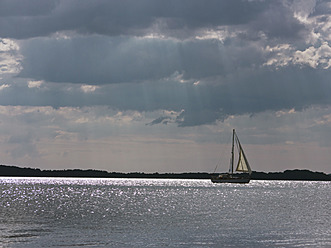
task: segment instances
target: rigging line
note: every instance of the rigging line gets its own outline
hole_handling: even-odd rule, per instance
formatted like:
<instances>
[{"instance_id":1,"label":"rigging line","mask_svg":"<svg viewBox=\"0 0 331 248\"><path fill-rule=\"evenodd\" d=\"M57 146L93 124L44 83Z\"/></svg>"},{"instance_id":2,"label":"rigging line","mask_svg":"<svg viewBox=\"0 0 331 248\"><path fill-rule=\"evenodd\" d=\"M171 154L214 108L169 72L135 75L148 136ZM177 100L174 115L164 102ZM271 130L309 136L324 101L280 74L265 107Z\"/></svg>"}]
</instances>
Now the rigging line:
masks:
<instances>
[{"instance_id":1,"label":"rigging line","mask_svg":"<svg viewBox=\"0 0 331 248\"><path fill-rule=\"evenodd\" d=\"M218 163L217 163L215 168L213 172L214 173L215 173L220 163L221 159L221 158L220 156Z\"/></svg>"},{"instance_id":2,"label":"rigging line","mask_svg":"<svg viewBox=\"0 0 331 248\"><path fill-rule=\"evenodd\" d=\"M222 150L221 154L220 155L219 159L213 172L214 174L221 163L224 156L225 157L226 150ZM227 139L225 139L224 134L226 133L224 132L225 131L221 132L220 144L222 144L222 139L223 141L226 140L226 142L225 144L230 144L230 140L231 142L232 135L227 136ZM223 162L222 164L224 164Z\"/></svg>"}]
</instances>

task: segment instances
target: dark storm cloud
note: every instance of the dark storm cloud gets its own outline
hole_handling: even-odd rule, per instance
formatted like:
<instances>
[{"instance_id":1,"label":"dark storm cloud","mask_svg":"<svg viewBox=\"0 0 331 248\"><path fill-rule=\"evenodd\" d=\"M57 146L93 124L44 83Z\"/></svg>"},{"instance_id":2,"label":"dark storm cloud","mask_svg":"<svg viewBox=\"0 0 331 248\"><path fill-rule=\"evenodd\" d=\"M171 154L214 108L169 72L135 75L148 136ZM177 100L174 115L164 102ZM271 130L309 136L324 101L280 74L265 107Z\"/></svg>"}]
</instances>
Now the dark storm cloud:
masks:
<instances>
[{"instance_id":1,"label":"dark storm cloud","mask_svg":"<svg viewBox=\"0 0 331 248\"><path fill-rule=\"evenodd\" d=\"M149 124L166 123L171 122L176 123L180 126L192 126L212 123L218 120L222 120L231 115L252 114L271 110L276 111L283 109L292 109L301 110L313 105L326 105L331 104L331 88L329 81L331 74L329 70L317 70L293 66L276 70L265 68L255 71L249 71L244 74L234 76L228 79L227 83L211 85L202 83L195 85L191 83L179 83L175 81L165 81L153 82L104 85L92 92L84 93L78 84L69 85L63 84L62 88L55 84L47 84L39 88L30 88L19 84L0 90L0 105L22 105L63 107L68 106L78 107L102 105L123 111L127 110L146 111L166 110L178 112L178 116L162 116Z\"/></svg>"},{"instance_id":2,"label":"dark storm cloud","mask_svg":"<svg viewBox=\"0 0 331 248\"><path fill-rule=\"evenodd\" d=\"M177 32L178 36L182 36L185 30L189 33L195 29L212 27L223 25L236 25L246 23L253 19L266 8L270 5L264 2L235 0L229 1L211 0L207 1L199 0L171 0L167 1L159 0L149 0L95 1L79 0L32 1L12 0L12 1L0 1L0 37L21 39L40 36L46 36L55 32L68 31L75 31L81 33L85 33L109 35L142 35L146 33L146 29L150 28L156 25L158 30L161 31L176 34L176 30L181 30L181 34Z\"/></svg>"},{"instance_id":3,"label":"dark storm cloud","mask_svg":"<svg viewBox=\"0 0 331 248\"><path fill-rule=\"evenodd\" d=\"M249 29L248 35L255 37L257 37L256 32L261 32L265 35L270 39L274 39L286 41L294 41L304 37L308 31L303 24L299 22L297 18L294 17L293 13L290 9L276 1L270 1L272 2L268 8L254 19L247 28Z\"/></svg>"},{"instance_id":4,"label":"dark storm cloud","mask_svg":"<svg viewBox=\"0 0 331 248\"><path fill-rule=\"evenodd\" d=\"M215 40L203 40L181 41L157 39L146 39L122 37L112 38L101 36L92 36L88 37L78 37L70 39L61 39L37 38L23 42L21 46L21 52L24 58L22 64L23 70L19 73L19 77L32 78L36 80L43 80L53 82L65 82L95 84L107 84L127 82L141 82L147 80L157 80L170 77L175 74L180 74L185 79L197 80L227 74L239 68L249 67L253 64L260 64L264 60L262 52L258 47L248 44L241 46L235 43L224 45L220 42Z\"/></svg>"},{"instance_id":5,"label":"dark storm cloud","mask_svg":"<svg viewBox=\"0 0 331 248\"><path fill-rule=\"evenodd\" d=\"M3 8L0 12L0 37L18 38L21 67L18 77L45 81L49 88L31 88L15 85L2 90L0 104L7 105L60 106L77 106L106 105L116 109L145 111L166 110L175 111L180 114L175 117L162 116L150 124L174 122L181 126L199 125L221 120L229 115L251 113L292 108L301 109L314 104L330 104L329 96L331 92L329 84L330 71L320 68L328 65L328 43L323 40L326 36L321 33L314 35L321 40L312 46L307 37L317 31L310 28L319 20L302 22L295 17L293 9L289 7L291 2L279 1L241 1L163 0L83 1L68 1L45 2L37 11L30 7L24 8L25 2L13 1L1 2ZM80 88L81 84L101 86L88 93ZM318 44L324 43L325 52L318 48ZM319 6L315 6L321 16L324 13ZM325 30L323 24L318 30ZM210 30L211 37L207 37Z\"/></svg>"},{"instance_id":6,"label":"dark storm cloud","mask_svg":"<svg viewBox=\"0 0 331 248\"><path fill-rule=\"evenodd\" d=\"M315 7L313 12L309 14L311 15L309 16L317 16L326 15L330 15L330 1L328 0L326 1L321 1L317 2L316 6Z\"/></svg>"},{"instance_id":7,"label":"dark storm cloud","mask_svg":"<svg viewBox=\"0 0 331 248\"><path fill-rule=\"evenodd\" d=\"M31 0L27 1L23 0L1 0L0 3L0 16L3 17L12 17L21 18L29 16L35 17L38 16L47 15L51 15L52 10L56 7L56 3L59 1L49 1Z\"/></svg>"},{"instance_id":8,"label":"dark storm cloud","mask_svg":"<svg viewBox=\"0 0 331 248\"><path fill-rule=\"evenodd\" d=\"M158 79L163 77L167 77L176 71L178 67L179 55L176 51L178 46L173 42L134 39L126 38L109 38L102 36L93 36L91 37L82 37L70 39L51 39L45 38L31 40L24 43L21 48L24 59L22 64L23 68L19 76L24 77L55 82L86 83L90 84L102 84L117 83Z\"/></svg>"}]
</instances>

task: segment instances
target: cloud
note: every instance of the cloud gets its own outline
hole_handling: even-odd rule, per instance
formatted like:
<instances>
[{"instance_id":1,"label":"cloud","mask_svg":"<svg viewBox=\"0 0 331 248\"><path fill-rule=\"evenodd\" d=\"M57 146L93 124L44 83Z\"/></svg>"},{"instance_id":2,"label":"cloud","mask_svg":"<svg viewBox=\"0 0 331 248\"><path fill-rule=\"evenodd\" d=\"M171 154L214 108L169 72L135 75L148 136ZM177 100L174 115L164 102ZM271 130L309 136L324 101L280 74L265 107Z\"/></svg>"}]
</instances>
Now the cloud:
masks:
<instances>
[{"instance_id":1,"label":"cloud","mask_svg":"<svg viewBox=\"0 0 331 248\"><path fill-rule=\"evenodd\" d=\"M43 1L1 0L0 17L0 154L4 161L9 163L39 165L50 168L58 168L99 166L109 171L109 160L117 170L180 170L205 169L205 165L214 163L219 157L218 136L237 127L244 143L248 145L248 153L255 151L264 171L266 162L272 171L279 169L280 164L300 167L309 160L314 165L309 168L326 168L329 157L330 137L331 75L330 66L331 18L329 1L292 0L272 1L250 0L168 0L109 0L57 0ZM267 155L261 155L261 150L268 151ZM144 157L147 151L153 156Z\"/></svg>"},{"instance_id":2,"label":"cloud","mask_svg":"<svg viewBox=\"0 0 331 248\"><path fill-rule=\"evenodd\" d=\"M19 53L19 45L14 41L10 39L1 39L0 37L0 75L2 74L9 73L13 74L18 73L21 69L20 63L22 58Z\"/></svg>"},{"instance_id":3,"label":"cloud","mask_svg":"<svg viewBox=\"0 0 331 248\"><path fill-rule=\"evenodd\" d=\"M327 69L329 65L329 48L330 35L327 31L331 23L330 15L321 10L320 5L328 6L322 1L298 5L290 2L230 1L212 1L207 5L199 1L150 2L145 1L124 1L119 2L107 1L83 2L74 8L75 1L60 1L53 5L45 7L46 15L52 15L55 20L61 17L63 27L53 32L51 24L48 30L54 35L47 33L38 35L34 38L20 41L20 57L14 61L22 61L17 68L20 77L30 78L36 81L41 80L52 82L73 83L93 85L153 81L169 78L177 74L181 75L183 80L210 80L221 76L226 78L238 73L264 66L280 67L306 64L314 68L317 64ZM99 19L103 21L95 26L95 30L90 26L92 22L81 23L86 18L95 20ZM103 26L120 29L113 33L104 31ZM28 12L33 18L41 15ZM116 14L115 9L120 10L121 15ZM63 17L70 14L72 18ZM12 15L20 19L20 15ZM180 39L176 32L181 33ZM52 12L47 12L51 8Z\"/></svg>"},{"instance_id":4,"label":"cloud","mask_svg":"<svg viewBox=\"0 0 331 248\"><path fill-rule=\"evenodd\" d=\"M11 86L7 84L3 84L1 85L0 86L0 91L1 91Z\"/></svg>"},{"instance_id":5,"label":"cloud","mask_svg":"<svg viewBox=\"0 0 331 248\"><path fill-rule=\"evenodd\" d=\"M222 144L230 141L231 129L236 127L241 140L245 145L250 160L255 166L256 170L279 170L279 160L272 160L265 164L268 159L280 156L282 160L281 168L301 168L300 165L311 169L328 171L329 167L322 161L327 161L331 144L330 133L331 122L330 113L330 107L312 107L299 111L294 110L268 111L255 114L232 115L213 125L178 128L174 125L144 125L161 115L174 117L180 114L163 111L146 112L128 111L123 112L113 110L106 106L75 108L65 107L56 109L47 107L0 106L0 115L1 121L0 138L1 153L5 161L14 161L25 166L31 166L51 169L70 168L102 168L112 171L179 171L211 171L216 163L220 158L220 149L224 149L226 155L230 145L223 146ZM146 151L153 152L153 162L149 154L146 156ZM308 164L303 163L307 159L316 163ZM140 162L132 167L134 159ZM159 159L166 162L154 164ZM200 153L204 153L207 158L202 158ZM292 159L295 164L287 165ZM320 160L322 153L326 160ZM230 157L226 156L226 164ZM169 155L172 159L166 160ZM289 153L285 157L284 152Z\"/></svg>"},{"instance_id":6,"label":"cloud","mask_svg":"<svg viewBox=\"0 0 331 248\"><path fill-rule=\"evenodd\" d=\"M154 125L162 123L163 124L167 124L170 120L171 122L171 118L169 117L164 116L160 117L145 125Z\"/></svg>"},{"instance_id":7,"label":"cloud","mask_svg":"<svg viewBox=\"0 0 331 248\"><path fill-rule=\"evenodd\" d=\"M67 1L61 0L42 1L34 0L27 7L25 2L20 0L4 1L0 13L0 37L20 39L57 35L74 34L90 35L97 34L104 36L135 36L158 35L164 37L174 37L182 39L193 38L209 31L216 31L221 30L225 27L240 31L245 38L257 39L262 33L270 38L285 39L302 38L305 33L305 26L293 15L307 12L305 5L301 6L280 1L246 1L238 0L228 1L210 0L207 5L203 0L166 1L158 0L145 0L107 1L101 0L92 2L87 0L80 1L74 0ZM317 8L324 3L318 3Z\"/></svg>"},{"instance_id":8,"label":"cloud","mask_svg":"<svg viewBox=\"0 0 331 248\"><path fill-rule=\"evenodd\" d=\"M177 67L179 58L176 52L176 43L172 41L154 40L143 40L136 38L110 38L98 36L90 37L76 37L72 39L58 39L40 38L27 41L22 44L22 52L24 59L22 64L23 69L18 76L54 82L66 82L88 84L102 84L117 83L157 79L168 76L175 72Z\"/></svg>"},{"instance_id":9,"label":"cloud","mask_svg":"<svg viewBox=\"0 0 331 248\"><path fill-rule=\"evenodd\" d=\"M83 92L86 93L94 92L94 91L100 87L93 85L83 85L80 87Z\"/></svg>"},{"instance_id":10,"label":"cloud","mask_svg":"<svg viewBox=\"0 0 331 248\"><path fill-rule=\"evenodd\" d=\"M268 8L259 15L252 22L248 27L249 30L248 35L251 33L257 37L259 35L263 35L272 41L276 40L277 42L292 41L298 40L304 36L308 30L306 29L305 25L298 20L291 9L277 1L273 1Z\"/></svg>"},{"instance_id":11,"label":"cloud","mask_svg":"<svg viewBox=\"0 0 331 248\"><path fill-rule=\"evenodd\" d=\"M39 88L30 88L25 84L13 84L4 91L0 91L0 105L9 105L52 106L56 108L69 106L73 107L96 106L108 106L113 109L124 111L136 111L143 112L164 110L173 111L172 115L162 115L155 118L152 124L168 122L176 123L180 126L193 126L214 123L218 120L223 120L231 115L253 114L270 110L275 111L292 108L299 110L315 105L326 105L330 104L331 85L329 84L330 70L310 68L312 67L293 66L295 65L273 69L264 66L259 69L248 69L236 74L228 74L227 77L215 76L211 82L209 78L201 80L197 86L194 80L182 83L182 78L177 74L169 78L139 83L131 83L100 85L96 86L85 85L86 89L82 92L82 84L71 84L45 83Z\"/></svg>"},{"instance_id":12,"label":"cloud","mask_svg":"<svg viewBox=\"0 0 331 248\"><path fill-rule=\"evenodd\" d=\"M197 80L233 73L240 68L244 69L264 62L263 50L250 42L243 42L242 46L238 46L238 42L234 40L225 45L216 40L194 40L182 41L171 39L158 39L123 37L112 38L101 36L80 36L69 39L36 38L21 43L21 53L24 58L22 62L23 69L17 76L52 82L66 82L97 85L104 84L153 81L172 77L178 74L182 75L183 80Z\"/></svg>"},{"instance_id":13,"label":"cloud","mask_svg":"<svg viewBox=\"0 0 331 248\"><path fill-rule=\"evenodd\" d=\"M296 51L294 57L295 55L295 61L293 62L300 64L307 64L313 68L315 68L319 66L323 68L324 69L326 69L330 68L331 64L331 48L326 41L320 47L316 48L312 46L308 48L304 51Z\"/></svg>"},{"instance_id":14,"label":"cloud","mask_svg":"<svg viewBox=\"0 0 331 248\"><path fill-rule=\"evenodd\" d=\"M41 87L41 85L45 82L42 81L28 81L28 88L36 88L34 87L39 88Z\"/></svg>"},{"instance_id":15,"label":"cloud","mask_svg":"<svg viewBox=\"0 0 331 248\"><path fill-rule=\"evenodd\" d=\"M207 5L201 0L180 1L174 0L167 1L157 0L145 0L137 1L133 0L119 1L106 1L102 0L96 1L79 1L75 0L65 1L54 0L45 2L36 0L32 1L28 4L20 0L15 0L11 1L3 1L0 13L0 37L20 39L43 36L47 36L53 33L65 31L72 31L85 34L97 34L113 36L122 35L144 35L148 33L158 32L181 36L193 33L195 29L207 28L215 25L219 26L224 25L236 25L248 22L270 5L264 2L256 1L244 1L238 0L228 1L210 0Z\"/></svg>"},{"instance_id":16,"label":"cloud","mask_svg":"<svg viewBox=\"0 0 331 248\"><path fill-rule=\"evenodd\" d=\"M15 30L22 40L3 39L1 50L16 62L17 80L28 80L28 89L13 80L2 85L11 85L2 96L0 103L4 105L22 105L63 107L67 106L78 107L101 105L124 111L174 111L177 115L156 117L151 124L175 122L180 126L190 126L214 123L234 114L257 113L269 110L278 111L284 109L302 109L308 106L329 104L330 52L328 28L330 24L330 16L325 9L330 7L322 1L297 4L291 2L231 1L210 1L207 5L199 0L187 1L145 1L82 1L78 7L75 1L62 1L41 5L39 10L28 9L0 13L6 20L8 25L0 27L0 33L17 24L24 15L28 21L25 25L32 25L37 19L40 23L24 33L19 29ZM16 5L14 1L6 2L4 6ZM4 65L11 64L5 60ZM44 24L39 18L44 18Z\"/></svg>"}]
</instances>

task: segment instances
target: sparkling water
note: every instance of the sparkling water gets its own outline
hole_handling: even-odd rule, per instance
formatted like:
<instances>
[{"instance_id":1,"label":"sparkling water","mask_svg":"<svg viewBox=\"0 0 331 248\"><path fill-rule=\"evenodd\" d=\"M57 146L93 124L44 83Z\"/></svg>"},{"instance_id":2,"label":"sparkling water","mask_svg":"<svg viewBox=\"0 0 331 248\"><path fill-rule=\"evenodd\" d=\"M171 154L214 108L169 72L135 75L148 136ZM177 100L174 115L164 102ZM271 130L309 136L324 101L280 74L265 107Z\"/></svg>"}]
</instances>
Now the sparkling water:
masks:
<instances>
[{"instance_id":1,"label":"sparkling water","mask_svg":"<svg viewBox=\"0 0 331 248\"><path fill-rule=\"evenodd\" d=\"M214 184L207 180L129 179L29 178L11 178L1 177L0 182L0 247L331 247L331 182L275 181L252 181L248 184Z\"/></svg>"}]
</instances>

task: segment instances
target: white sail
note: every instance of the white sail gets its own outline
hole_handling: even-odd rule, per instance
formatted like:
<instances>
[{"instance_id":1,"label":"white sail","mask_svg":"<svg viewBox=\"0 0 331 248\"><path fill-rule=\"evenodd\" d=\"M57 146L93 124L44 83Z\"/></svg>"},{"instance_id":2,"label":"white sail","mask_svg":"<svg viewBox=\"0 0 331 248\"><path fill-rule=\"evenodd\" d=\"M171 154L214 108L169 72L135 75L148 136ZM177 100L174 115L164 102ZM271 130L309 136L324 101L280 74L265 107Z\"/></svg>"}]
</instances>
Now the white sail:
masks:
<instances>
[{"instance_id":1,"label":"white sail","mask_svg":"<svg viewBox=\"0 0 331 248\"><path fill-rule=\"evenodd\" d=\"M245 160L245 157L242 150L241 150L239 154L239 158L238 163L236 169L236 171L241 172L249 172L249 164L248 166Z\"/></svg>"},{"instance_id":2,"label":"white sail","mask_svg":"<svg viewBox=\"0 0 331 248\"><path fill-rule=\"evenodd\" d=\"M237 163L236 171L241 172L248 172L250 175L252 172L247 159L241 145L237 136L236 137L236 141L238 146L239 154L238 165Z\"/></svg>"}]
</instances>

